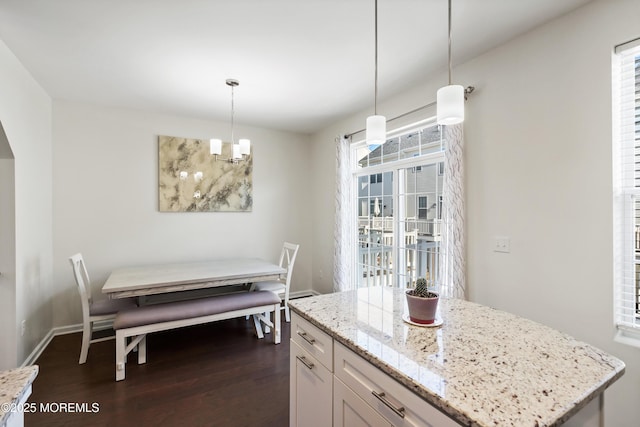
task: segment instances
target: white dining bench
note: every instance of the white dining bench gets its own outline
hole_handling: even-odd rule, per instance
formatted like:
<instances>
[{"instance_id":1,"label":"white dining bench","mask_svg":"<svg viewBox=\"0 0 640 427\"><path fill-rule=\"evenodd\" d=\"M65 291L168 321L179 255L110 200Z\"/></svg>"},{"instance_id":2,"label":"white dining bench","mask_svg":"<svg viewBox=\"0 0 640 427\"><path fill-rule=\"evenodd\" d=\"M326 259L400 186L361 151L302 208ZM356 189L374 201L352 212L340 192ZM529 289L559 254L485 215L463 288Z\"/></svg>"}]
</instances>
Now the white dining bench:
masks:
<instances>
[{"instance_id":1,"label":"white dining bench","mask_svg":"<svg viewBox=\"0 0 640 427\"><path fill-rule=\"evenodd\" d=\"M254 292L241 292L196 299L143 306L121 311L116 315L113 326L116 332L116 381L125 380L125 368L127 355L137 346L138 352L138 364L146 364L146 335L150 333L239 317L253 316L256 327L258 338L264 338L260 322L273 329L273 336L274 344L279 344L281 340L280 297L269 291L256 291ZM132 338L128 345L127 338Z\"/></svg>"}]
</instances>

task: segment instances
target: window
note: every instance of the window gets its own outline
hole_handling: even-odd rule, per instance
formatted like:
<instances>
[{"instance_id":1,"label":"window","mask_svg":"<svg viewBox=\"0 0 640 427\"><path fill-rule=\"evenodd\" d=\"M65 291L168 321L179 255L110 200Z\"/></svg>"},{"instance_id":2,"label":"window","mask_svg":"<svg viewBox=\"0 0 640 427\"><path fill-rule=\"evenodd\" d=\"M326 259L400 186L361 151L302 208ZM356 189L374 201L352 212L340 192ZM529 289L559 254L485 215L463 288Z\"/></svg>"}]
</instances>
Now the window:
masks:
<instances>
[{"instance_id":1,"label":"window","mask_svg":"<svg viewBox=\"0 0 640 427\"><path fill-rule=\"evenodd\" d=\"M424 220L427 219L428 207L427 208L428 202L428 200L427 196L418 196L418 219Z\"/></svg>"},{"instance_id":2,"label":"window","mask_svg":"<svg viewBox=\"0 0 640 427\"><path fill-rule=\"evenodd\" d=\"M433 123L388 139L385 143L370 150L364 142L353 144L351 158L355 160L351 171L357 187L355 193L355 214L357 218L357 244L355 248L356 282L358 287L375 286L387 286L403 288L411 285L419 276L436 283L439 272L441 237L441 218L443 182L444 142L441 137L440 127Z\"/></svg>"},{"instance_id":3,"label":"window","mask_svg":"<svg viewBox=\"0 0 640 427\"><path fill-rule=\"evenodd\" d=\"M615 322L618 329L617 340L640 347L640 167L640 40L617 47L613 60L613 82L614 108L613 115L614 203L614 281L615 287L614 304Z\"/></svg>"},{"instance_id":4,"label":"window","mask_svg":"<svg viewBox=\"0 0 640 427\"><path fill-rule=\"evenodd\" d=\"M370 184L373 184L382 183L382 174L380 173L378 174L372 174L370 177Z\"/></svg>"}]
</instances>

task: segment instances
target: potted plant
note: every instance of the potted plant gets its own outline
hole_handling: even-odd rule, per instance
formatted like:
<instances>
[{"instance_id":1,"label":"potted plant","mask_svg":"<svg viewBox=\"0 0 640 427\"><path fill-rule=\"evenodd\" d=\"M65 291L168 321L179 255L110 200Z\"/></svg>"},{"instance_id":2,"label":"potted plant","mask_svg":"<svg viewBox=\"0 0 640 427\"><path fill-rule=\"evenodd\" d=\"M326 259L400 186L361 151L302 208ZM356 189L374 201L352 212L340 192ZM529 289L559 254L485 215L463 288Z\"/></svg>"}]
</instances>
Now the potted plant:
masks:
<instances>
[{"instance_id":1,"label":"potted plant","mask_svg":"<svg viewBox=\"0 0 640 427\"><path fill-rule=\"evenodd\" d=\"M416 282L415 288L406 290L406 296L409 313L409 319L414 323L426 325L435 323L436 314L439 298L438 293L428 289L426 278L418 278Z\"/></svg>"}]
</instances>

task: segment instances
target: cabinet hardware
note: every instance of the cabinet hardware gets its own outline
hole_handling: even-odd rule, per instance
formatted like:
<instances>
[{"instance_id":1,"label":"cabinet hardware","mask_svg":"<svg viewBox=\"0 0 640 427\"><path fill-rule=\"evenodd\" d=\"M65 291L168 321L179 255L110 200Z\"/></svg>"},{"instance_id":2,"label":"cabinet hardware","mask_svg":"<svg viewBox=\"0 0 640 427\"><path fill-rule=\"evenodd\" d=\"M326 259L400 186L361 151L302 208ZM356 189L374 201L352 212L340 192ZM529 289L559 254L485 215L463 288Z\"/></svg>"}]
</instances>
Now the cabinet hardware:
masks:
<instances>
[{"instance_id":1,"label":"cabinet hardware","mask_svg":"<svg viewBox=\"0 0 640 427\"><path fill-rule=\"evenodd\" d=\"M310 338L306 332L302 332L298 331L297 334L310 344L312 345L315 344L316 339Z\"/></svg>"},{"instance_id":2,"label":"cabinet hardware","mask_svg":"<svg viewBox=\"0 0 640 427\"><path fill-rule=\"evenodd\" d=\"M314 364L313 363L308 361L304 356L296 356L296 358L308 368L310 369L310 370L314 368Z\"/></svg>"},{"instance_id":3,"label":"cabinet hardware","mask_svg":"<svg viewBox=\"0 0 640 427\"><path fill-rule=\"evenodd\" d=\"M389 408L400 417L403 418L405 417L404 410L405 412L405 408L403 407L398 408L386 399L386 395L385 392L376 393L378 392L372 390L372 394L379 400Z\"/></svg>"}]
</instances>

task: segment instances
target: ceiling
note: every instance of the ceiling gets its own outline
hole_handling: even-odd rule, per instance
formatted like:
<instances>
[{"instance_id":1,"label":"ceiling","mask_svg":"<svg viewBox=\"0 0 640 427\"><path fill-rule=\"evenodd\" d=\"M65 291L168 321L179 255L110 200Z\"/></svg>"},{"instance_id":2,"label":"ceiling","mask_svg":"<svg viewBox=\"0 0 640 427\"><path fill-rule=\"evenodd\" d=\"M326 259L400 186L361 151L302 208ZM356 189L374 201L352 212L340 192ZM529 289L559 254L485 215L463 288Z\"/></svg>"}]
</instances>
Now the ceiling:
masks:
<instances>
[{"instance_id":1,"label":"ceiling","mask_svg":"<svg viewBox=\"0 0 640 427\"><path fill-rule=\"evenodd\" d=\"M224 83L227 78L239 79L240 84L235 90L235 119L237 123L304 133L312 133L345 116L373 107L374 79L374 0L0 0L0 37L52 98L198 118L229 121L231 108L231 89ZM447 0L378 0L378 71L379 101L425 81L432 75L442 77L447 65ZM585 4L591 0L453 0L452 25L453 64L461 63L541 24Z\"/></svg>"}]
</instances>

